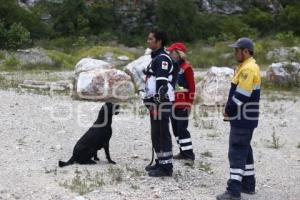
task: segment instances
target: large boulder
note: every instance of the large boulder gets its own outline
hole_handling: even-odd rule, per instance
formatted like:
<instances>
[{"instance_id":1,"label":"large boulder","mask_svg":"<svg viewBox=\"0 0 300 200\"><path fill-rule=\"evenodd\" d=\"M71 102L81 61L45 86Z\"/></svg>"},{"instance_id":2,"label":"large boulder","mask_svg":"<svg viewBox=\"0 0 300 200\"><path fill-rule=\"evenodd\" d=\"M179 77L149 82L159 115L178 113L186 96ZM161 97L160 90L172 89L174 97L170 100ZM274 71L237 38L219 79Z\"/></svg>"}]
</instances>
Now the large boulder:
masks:
<instances>
[{"instance_id":1,"label":"large boulder","mask_svg":"<svg viewBox=\"0 0 300 200\"><path fill-rule=\"evenodd\" d=\"M150 49L146 49L145 54L132 62L125 66L125 72L129 74L134 82L138 90L146 88L145 87L145 76L143 72L144 69L150 64L151 60L151 55L150 57L151 51Z\"/></svg>"},{"instance_id":2,"label":"large boulder","mask_svg":"<svg viewBox=\"0 0 300 200\"><path fill-rule=\"evenodd\" d=\"M266 56L267 59L274 62L290 61L296 60L298 55L300 52L300 48L298 47L280 47L282 48L275 49L271 51L268 52Z\"/></svg>"},{"instance_id":3,"label":"large boulder","mask_svg":"<svg viewBox=\"0 0 300 200\"><path fill-rule=\"evenodd\" d=\"M83 58L76 64L75 69L75 76L78 76L80 73L89 71L99 69L112 69L113 67L113 65L107 62L101 60L89 58Z\"/></svg>"},{"instance_id":4,"label":"large boulder","mask_svg":"<svg viewBox=\"0 0 300 200\"><path fill-rule=\"evenodd\" d=\"M94 70L83 72L79 74L78 79L76 85L76 91L77 95L80 99L99 100L126 100L130 98L134 95L134 86L129 75L122 71L114 69L94 69Z\"/></svg>"},{"instance_id":5,"label":"large boulder","mask_svg":"<svg viewBox=\"0 0 300 200\"><path fill-rule=\"evenodd\" d=\"M74 86L73 97L81 99L98 100L126 100L134 95L134 86L131 80L131 77L124 72L119 70L113 69L113 65L107 62L100 60L89 58L83 58L76 64L75 69Z\"/></svg>"},{"instance_id":6,"label":"large boulder","mask_svg":"<svg viewBox=\"0 0 300 200\"><path fill-rule=\"evenodd\" d=\"M300 74L300 64L295 62L281 62L277 63L272 63L269 67L267 71L267 80L274 84L278 84L282 85L289 84L298 84L300 80L299 78Z\"/></svg>"},{"instance_id":7,"label":"large boulder","mask_svg":"<svg viewBox=\"0 0 300 200\"><path fill-rule=\"evenodd\" d=\"M234 70L230 68L226 67L211 67L209 71L207 72L202 81L201 81L196 85L197 91L198 96L200 97L201 103L205 105L212 106L219 105L217 106L225 105L227 101L229 89L230 89L230 83L232 78L234 74Z\"/></svg>"}]
</instances>

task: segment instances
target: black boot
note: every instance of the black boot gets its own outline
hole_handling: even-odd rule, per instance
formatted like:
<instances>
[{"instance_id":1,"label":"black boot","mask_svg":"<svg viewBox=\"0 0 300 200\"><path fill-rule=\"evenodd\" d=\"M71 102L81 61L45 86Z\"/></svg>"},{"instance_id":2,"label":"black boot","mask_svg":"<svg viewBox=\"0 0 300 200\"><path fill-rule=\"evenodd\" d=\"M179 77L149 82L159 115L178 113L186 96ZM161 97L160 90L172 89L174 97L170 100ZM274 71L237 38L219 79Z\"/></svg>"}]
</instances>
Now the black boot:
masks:
<instances>
[{"instance_id":1,"label":"black boot","mask_svg":"<svg viewBox=\"0 0 300 200\"><path fill-rule=\"evenodd\" d=\"M224 193L217 196L216 199L219 200L241 200L241 197L236 197L231 194L227 191L225 192Z\"/></svg>"},{"instance_id":2,"label":"black boot","mask_svg":"<svg viewBox=\"0 0 300 200\"><path fill-rule=\"evenodd\" d=\"M155 164L153 165L147 165L145 168L145 169L148 173L149 171L157 169L159 166L158 161L159 160L155 159Z\"/></svg>"},{"instance_id":3,"label":"black boot","mask_svg":"<svg viewBox=\"0 0 300 200\"><path fill-rule=\"evenodd\" d=\"M250 190L242 188L242 191L241 192L246 194L251 195L255 194L255 190Z\"/></svg>"},{"instance_id":4,"label":"black boot","mask_svg":"<svg viewBox=\"0 0 300 200\"><path fill-rule=\"evenodd\" d=\"M148 172L148 175L151 177L163 177L167 176L171 177L173 172L172 168L171 170L166 170L160 167L159 167L156 169L152 170Z\"/></svg>"}]
</instances>

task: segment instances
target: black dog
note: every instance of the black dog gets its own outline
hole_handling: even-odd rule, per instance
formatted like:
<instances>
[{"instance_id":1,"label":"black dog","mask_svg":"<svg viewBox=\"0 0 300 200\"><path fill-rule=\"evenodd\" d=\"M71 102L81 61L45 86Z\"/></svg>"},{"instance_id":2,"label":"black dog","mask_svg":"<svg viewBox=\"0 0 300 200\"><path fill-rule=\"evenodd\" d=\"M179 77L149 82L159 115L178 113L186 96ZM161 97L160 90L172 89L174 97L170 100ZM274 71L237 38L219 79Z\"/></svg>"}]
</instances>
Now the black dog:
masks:
<instances>
[{"instance_id":1,"label":"black dog","mask_svg":"<svg viewBox=\"0 0 300 200\"><path fill-rule=\"evenodd\" d=\"M97 151L104 148L107 159L109 163L116 164L116 162L112 161L110 157L109 146L109 141L112 135L112 130L111 126L112 120L112 115L116 115L119 114L119 106L111 103L105 103L101 108L97 119L94 123L92 127L82 136L76 144L74 148L72 157L67 162L59 161L58 163L59 167L62 167L76 163L83 164L96 164L95 160L100 160L97 156ZM94 160L91 160L93 156Z\"/></svg>"}]
</instances>

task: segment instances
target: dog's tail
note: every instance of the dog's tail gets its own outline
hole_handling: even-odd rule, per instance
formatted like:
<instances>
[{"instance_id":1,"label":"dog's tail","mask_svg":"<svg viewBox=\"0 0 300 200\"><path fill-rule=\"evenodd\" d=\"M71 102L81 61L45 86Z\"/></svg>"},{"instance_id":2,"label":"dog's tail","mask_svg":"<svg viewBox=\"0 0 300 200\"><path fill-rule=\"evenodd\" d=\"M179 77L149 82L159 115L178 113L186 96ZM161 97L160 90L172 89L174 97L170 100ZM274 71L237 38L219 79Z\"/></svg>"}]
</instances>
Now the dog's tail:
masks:
<instances>
[{"instance_id":1,"label":"dog's tail","mask_svg":"<svg viewBox=\"0 0 300 200\"><path fill-rule=\"evenodd\" d=\"M58 161L58 166L60 167L64 167L70 165L71 165L75 162L75 158L74 160L73 156L69 159L71 160L66 161L68 162Z\"/></svg>"}]
</instances>

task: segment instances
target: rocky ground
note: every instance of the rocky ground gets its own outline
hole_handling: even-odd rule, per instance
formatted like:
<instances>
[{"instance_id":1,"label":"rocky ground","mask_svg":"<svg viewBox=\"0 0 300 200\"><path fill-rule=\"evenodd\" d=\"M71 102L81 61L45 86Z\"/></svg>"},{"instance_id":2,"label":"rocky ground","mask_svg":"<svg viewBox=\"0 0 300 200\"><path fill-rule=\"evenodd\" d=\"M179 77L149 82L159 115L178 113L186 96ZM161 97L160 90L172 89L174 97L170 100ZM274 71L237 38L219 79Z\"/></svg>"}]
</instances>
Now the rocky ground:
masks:
<instances>
[{"instance_id":1,"label":"rocky ground","mask_svg":"<svg viewBox=\"0 0 300 200\"><path fill-rule=\"evenodd\" d=\"M55 200L116 199L190 199L208 200L214 199L217 194L224 191L229 170L227 156L229 125L223 121L218 109L196 106L190 121L190 127L196 159L194 167L186 166L180 161L175 161L173 178L149 178L144 171L144 166L148 164L151 156L151 151L149 131L149 119L143 107L139 108L140 102L137 100L129 104L122 104L122 113L114 117L113 124L113 136L111 140L111 155L118 165L109 165L105 159L103 150L98 153L101 161L97 165L91 166L72 165L64 168L57 168L57 160L66 160L70 157L74 145L78 139L94 121L102 103L79 101L74 101L66 96L51 96L0 90L0 118L1 122L0 131L1 138L0 143L1 158L0 167L0 199L45 200L51 199ZM243 199L250 200L298 200L300 195L300 144L299 133L300 105L299 94L269 92L262 96L262 112L260 124L255 132L252 143L255 156L257 183L257 194L251 196L243 194ZM179 151L174 140L173 145L174 154Z\"/></svg>"}]
</instances>

